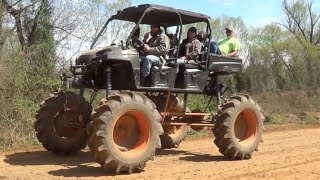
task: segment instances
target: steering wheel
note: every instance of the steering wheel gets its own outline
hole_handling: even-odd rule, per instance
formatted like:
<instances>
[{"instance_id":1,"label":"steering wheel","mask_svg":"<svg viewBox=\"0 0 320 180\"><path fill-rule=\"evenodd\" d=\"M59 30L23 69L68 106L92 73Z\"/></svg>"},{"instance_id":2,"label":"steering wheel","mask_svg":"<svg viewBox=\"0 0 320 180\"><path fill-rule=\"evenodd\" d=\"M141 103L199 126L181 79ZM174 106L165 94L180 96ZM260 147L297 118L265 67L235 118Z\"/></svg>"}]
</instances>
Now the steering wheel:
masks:
<instances>
[{"instance_id":1,"label":"steering wheel","mask_svg":"<svg viewBox=\"0 0 320 180\"><path fill-rule=\"evenodd\" d=\"M133 46L139 53L139 54L143 54L144 55L145 54L143 50L144 43L139 39L137 37L133 36L130 38L132 38L132 42Z\"/></svg>"}]
</instances>

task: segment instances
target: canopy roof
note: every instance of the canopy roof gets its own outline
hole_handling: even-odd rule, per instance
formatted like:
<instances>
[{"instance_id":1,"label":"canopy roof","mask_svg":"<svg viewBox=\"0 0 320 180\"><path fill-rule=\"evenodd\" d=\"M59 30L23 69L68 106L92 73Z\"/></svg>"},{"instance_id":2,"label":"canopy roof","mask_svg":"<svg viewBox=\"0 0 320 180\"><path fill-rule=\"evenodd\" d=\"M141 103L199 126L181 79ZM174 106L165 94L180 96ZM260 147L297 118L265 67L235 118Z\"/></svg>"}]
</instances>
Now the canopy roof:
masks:
<instances>
[{"instance_id":1,"label":"canopy roof","mask_svg":"<svg viewBox=\"0 0 320 180\"><path fill-rule=\"evenodd\" d=\"M150 11L146 14L141 23L144 24L155 24L160 25L166 27L174 26L178 25L180 21L179 20L178 14L180 14L182 20L182 24L187 24L201 22L208 22L206 21L211 17L203 14L174 8L160 5L150 4L142 4L144 5L135 6L126 8L117 12L118 13L114 15L110 18L114 19L123 20L134 22L137 23L146 10Z\"/></svg>"}]
</instances>

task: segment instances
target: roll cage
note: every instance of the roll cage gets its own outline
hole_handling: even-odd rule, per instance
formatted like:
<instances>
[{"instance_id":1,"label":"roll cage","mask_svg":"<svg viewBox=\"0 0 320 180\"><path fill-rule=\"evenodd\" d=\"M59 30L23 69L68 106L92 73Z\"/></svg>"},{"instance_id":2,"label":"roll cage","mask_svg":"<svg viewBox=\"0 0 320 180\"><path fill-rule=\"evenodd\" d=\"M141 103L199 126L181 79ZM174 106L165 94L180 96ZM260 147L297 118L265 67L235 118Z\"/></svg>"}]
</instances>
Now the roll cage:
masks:
<instances>
[{"instance_id":1,"label":"roll cage","mask_svg":"<svg viewBox=\"0 0 320 180\"><path fill-rule=\"evenodd\" d=\"M136 24L128 37L126 41L125 49L129 48L128 47L129 41L133 34L138 28L140 24L146 24L150 25L153 24L157 24L163 27L167 32L167 28L177 26L176 32L177 40L178 42L181 42L182 32L182 26L188 24L203 22L207 24L206 33L206 39L209 40L211 39L211 28L209 20L210 16L185 10L177 9L170 7L152 4L144 4L137 6L129 7L119 11L114 15L109 18L97 35L91 45L91 50L95 44L98 40L105 32L109 23L113 20L120 20L132 22ZM179 56L180 43L178 43L177 47L177 53L175 58L177 59ZM208 55L205 58L207 61Z\"/></svg>"}]
</instances>

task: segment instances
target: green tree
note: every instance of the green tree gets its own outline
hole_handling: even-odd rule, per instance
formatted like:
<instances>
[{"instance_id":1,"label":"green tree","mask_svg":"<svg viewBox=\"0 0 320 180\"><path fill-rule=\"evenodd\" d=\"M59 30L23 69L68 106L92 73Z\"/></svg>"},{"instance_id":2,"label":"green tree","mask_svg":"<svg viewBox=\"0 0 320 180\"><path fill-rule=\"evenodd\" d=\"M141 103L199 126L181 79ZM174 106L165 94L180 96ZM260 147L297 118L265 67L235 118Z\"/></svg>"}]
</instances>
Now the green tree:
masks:
<instances>
[{"instance_id":1,"label":"green tree","mask_svg":"<svg viewBox=\"0 0 320 180\"><path fill-rule=\"evenodd\" d=\"M74 55L68 56L70 53L77 54L82 44L88 44L110 15L115 13L120 9L129 6L132 1L126 0L113 1L81 0L77 1L51 0L0 0L0 90L5 93L0 93L0 146L8 147L16 145L28 145L34 141L34 135L32 125L35 112L38 108L40 102L50 93L54 92L58 84L57 78L58 66L69 58L73 58ZM123 27L114 26L113 32Z\"/></svg>"},{"instance_id":2,"label":"green tree","mask_svg":"<svg viewBox=\"0 0 320 180\"><path fill-rule=\"evenodd\" d=\"M319 86L320 80L319 76L320 74L318 66L319 62L320 52L319 54L320 36L320 11L313 6L313 2L311 2L304 0L291 1L283 0L283 7L286 18L285 22L280 24L284 27L295 37L302 49L300 52L303 56L308 76L307 85L311 87L315 88Z\"/></svg>"},{"instance_id":3,"label":"green tree","mask_svg":"<svg viewBox=\"0 0 320 180\"><path fill-rule=\"evenodd\" d=\"M38 104L48 92L53 90L55 86L55 61L55 46L53 30L50 23L52 15L52 9L48 0L30 1L19 1L11 2L4 0L0 4L4 9L2 16L7 19L6 24L2 24L2 29L6 32L5 36L2 40L3 46L2 55L0 58L0 66L4 65L2 76L4 78L0 80L1 91L6 92L0 95L1 102L0 115L0 145L9 146L24 141L27 143L33 140L32 121L34 120L31 118L34 114Z\"/></svg>"}]
</instances>

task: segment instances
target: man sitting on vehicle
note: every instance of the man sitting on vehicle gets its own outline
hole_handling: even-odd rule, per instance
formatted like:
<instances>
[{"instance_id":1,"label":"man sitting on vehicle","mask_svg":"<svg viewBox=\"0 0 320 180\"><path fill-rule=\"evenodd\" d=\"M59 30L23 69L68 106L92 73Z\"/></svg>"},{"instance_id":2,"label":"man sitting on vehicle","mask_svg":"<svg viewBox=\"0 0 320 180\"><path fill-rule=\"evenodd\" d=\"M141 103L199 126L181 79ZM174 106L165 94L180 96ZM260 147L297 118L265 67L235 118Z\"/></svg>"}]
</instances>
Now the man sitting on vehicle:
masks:
<instances>
[{"instance_id":1,"label":"man sitting on vehicle","mask_svg":"<svg viewBox=\"0 0 320 180\"><path fill-rule=\"evenodd\" d=\"M204 31L200 31L197 35L198 36L196 36L199 41L204 44L206 39L206 33Z\"/></svg>"},{"instance_id":2,"label":"man sitting on vehicle","mask_svg":"<svg viewBox=\"0 0 320 180\"><path fill-rule=\"evenodd\" d=\"M167 56L168 51L170 47L170 43L168 37L162 31L158 25L151 25L151 30L150 32L151 38L147 40L146 44L144 44L143 49L144 54L145 52L145 56L140 57L141 59L141 84L144 84L145 79L150 73L152 65L159 65L159 67L161 67L165 64L165 60Z\"/></svg>"},{"instance_id":3,"label":"man sitting on vehicle","mask_svg":"<svg viewBox=\"0 0 320 180\"><path fill-rule=\"evenodd\" d=\"M234 32L232 27L227 27L226 29L225 27L227 37L226 38L221 40L217 43L215 41L211 41L210 48L210 52L213 53L221 55L223 55L231 57L237 57L240 49L240 43L238 39L234 37Z\"/></svg>"},{"instance_id":4,"label":"man sitting on vehicle","mask_svg":"<svg viewBox=\"0 0 320 180\"><path fill-rule=\"evenodd\" d=\"M180 49L179 54L180 58L177 60L177 64L196 64L197 61L199 57L199 55L201 51L201 43L196 37L197 33L197 29L194 27L190 27L187 34L187 39L184 39L180 45Z\"/></svg>"},{"instance_id":5,"label":"man sitting on vehicle","mask_svg":"<svg viewBox=\"0 0 320 180\"><path fill-rule=\"evenodd\" d=\"M204 31L200 31L197 35L196 37L201 43L201 51L202 53L205 49L207 43L206 42L206 33Z\"/></svg>"}]
</instances>

